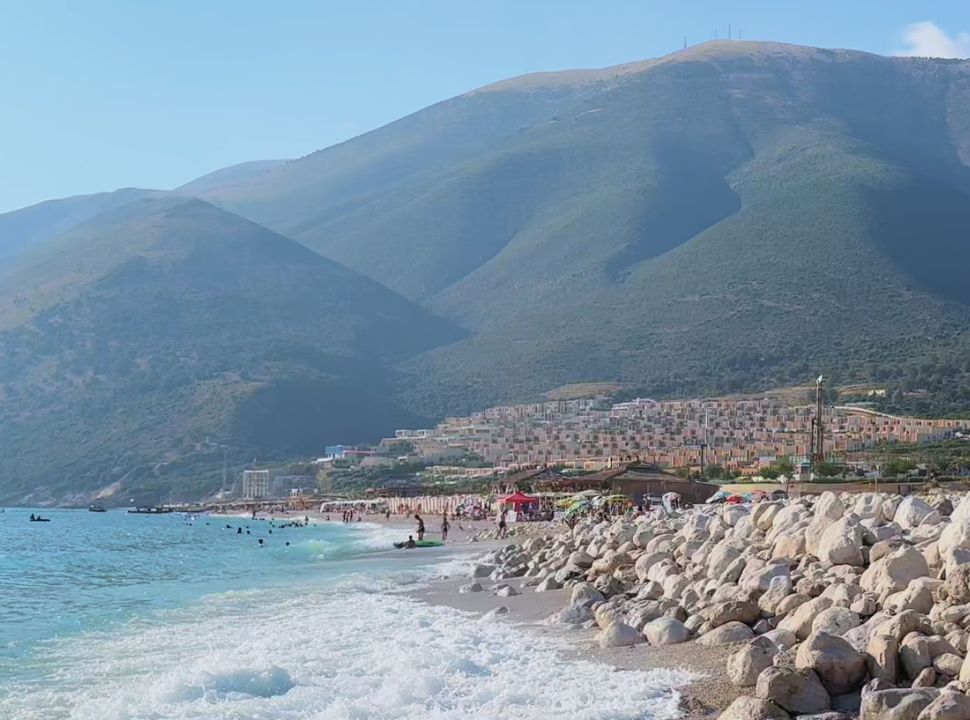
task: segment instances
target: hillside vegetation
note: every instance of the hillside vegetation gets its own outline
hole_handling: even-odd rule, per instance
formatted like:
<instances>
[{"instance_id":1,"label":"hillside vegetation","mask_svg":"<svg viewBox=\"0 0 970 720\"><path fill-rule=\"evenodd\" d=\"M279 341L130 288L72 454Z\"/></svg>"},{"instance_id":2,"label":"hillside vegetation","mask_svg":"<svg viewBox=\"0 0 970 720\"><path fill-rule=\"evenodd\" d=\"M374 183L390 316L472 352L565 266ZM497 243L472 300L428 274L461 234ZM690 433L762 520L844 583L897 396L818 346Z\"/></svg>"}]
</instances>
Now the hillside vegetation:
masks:
<instances>
[{"instance_id":1,"label":"hillside vegetation","mask_svg":"<svg viewBox=\"0 0 970 720\"><path fill-rule=\"evenodd\" d=\"M312 454L337 437L359 442L421 419L393 403L393 371L389 366L405 356L459 337L456 329L381 286L266 229L197 200L171 199L142 200L83 224L51 245L11 282L0 284L0 317L27 288L34 288L30 309L17 311L19 324L0 333L0 444L4 449L4 496L40 501L70 497L71 491L120 485L127 496L136 496L144 486L167 486L164 496L179 479L178 469L193 460L222 461L223 452L216 444L230 444L232 459Z\"/></svg>"},{"instance_id":2,"label":"hillside vegetation","mask_svg":"<svg viewBox=\"0 0 970 720\"><path fill-rule=\"evenodd\" d=\"M412 406L433 415L532 397L559 385L582 382L620 382L651 394L733 391L803 381L821 370L848 382L900 378L921 362L949 369L968 347L970 290L962 278L970 264L970 68L968 62L902 58L765 43L721 41L700 46L654 61L599 71L545 74L512 80L451 100L338 146L286 164L249 185L218 194L212 200L289 235L458 322L471 331L467 340L431 351L406 365L420 382L404 391ZM967 376L962 363L935 388L944 394L937 409L966 411Z\"/></svg>"}]
</instances>

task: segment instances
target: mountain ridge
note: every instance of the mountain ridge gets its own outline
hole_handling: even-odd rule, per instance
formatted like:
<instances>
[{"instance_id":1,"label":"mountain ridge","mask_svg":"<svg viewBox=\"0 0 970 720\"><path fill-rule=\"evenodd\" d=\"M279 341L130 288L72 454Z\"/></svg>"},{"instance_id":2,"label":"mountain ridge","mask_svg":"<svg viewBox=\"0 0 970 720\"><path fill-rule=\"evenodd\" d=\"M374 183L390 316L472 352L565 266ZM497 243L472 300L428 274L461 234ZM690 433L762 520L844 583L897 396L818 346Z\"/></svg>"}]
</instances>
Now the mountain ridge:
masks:
<instances>
[{"instance_id":1,"label":"mountain ridge","mask_svg":"<svg viewBox=\"0 0 970 720\"><path fill-rule=\"evenodd\" d=\"M504 402L525 401L569 383L603 382L649 396L712 394L796 384L823 372L835 382L879 382L900 388L899 397L933 397L932 404L909 403L905 410L970 411L970 292L961 275L970 264L970 63L723 40L656 59L599 70L525 76L484 86L303 158L230 167L143 203L176 203L180 216L163 221L168 245L151 244L156 229L133 202L60 233L50 231L0 270L0 357L8 367L0 382L0 413L16 414L16 460L27 478L43 470L31 443L46 431L38 418L65 415L57 446L84 471L83 486L115 478L96 469L115 464L139 492L188 492L188 486L149 469L151 458L187 473L204 437L277 455L309 453L325 439L370 439L393 428ZM96 453L76 431L92 414L110 416L116 406L138 420L126 445L138 449L132 460L106 461L126 430L120 420L104 421ZM178 350L171 371L131 381L136 367L166 353L166 342ZM151 414L135 409L132 398L158 403L169 444L150 441ZM42 390L46 382L63 394L23 405L22 387ZM224 327L266 338L266 350L219 332ZM229 243L255 233L264 254ZM69 482L46 483L49 493L64 492ZM131 305L131 319L118 316L115 306ZM188 422L178 421L179 406L189 407ZM264 309L259 283L269 277Z\"/></svg>"}]
</instances>

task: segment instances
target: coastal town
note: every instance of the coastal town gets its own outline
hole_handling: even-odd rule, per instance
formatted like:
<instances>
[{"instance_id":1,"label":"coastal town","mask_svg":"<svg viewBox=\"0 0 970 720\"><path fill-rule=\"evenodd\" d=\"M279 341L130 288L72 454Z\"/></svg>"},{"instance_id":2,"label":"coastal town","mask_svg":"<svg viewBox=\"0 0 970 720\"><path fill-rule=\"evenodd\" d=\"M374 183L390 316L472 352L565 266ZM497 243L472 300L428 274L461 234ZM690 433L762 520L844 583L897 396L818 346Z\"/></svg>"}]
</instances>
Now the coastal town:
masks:
<instances>
[{"instance_id":1,"label":"coastal town","mask_svg":"<svg viewBox=\"0 0 970 720\"><path fill-rule=\"evenodd\" d=\"M465 417L449 417L432 428L401 429L375 445L332 445L298 469L253 467L244 471L223 500L268 501L285 499L304 504L351 497L388 499L391 506L452 507L466 496L496 496L520 491L557 493L618 488L625 478L662 480L657 496L682 481L736 482L808 482L826 475L846 481L901 480L940 475L957 478L970 475L970 466L961 450L947 464L898 460L938 443L959 447L970 438L970 421L893 416L875 411L864 404L811 403L806 393L778 392L752 397L672 400L635 399L616 403L604 397L578 398L489 408ZM681 484L678 492L694 495L689 484Z\"/></svg>"}]
</instances>

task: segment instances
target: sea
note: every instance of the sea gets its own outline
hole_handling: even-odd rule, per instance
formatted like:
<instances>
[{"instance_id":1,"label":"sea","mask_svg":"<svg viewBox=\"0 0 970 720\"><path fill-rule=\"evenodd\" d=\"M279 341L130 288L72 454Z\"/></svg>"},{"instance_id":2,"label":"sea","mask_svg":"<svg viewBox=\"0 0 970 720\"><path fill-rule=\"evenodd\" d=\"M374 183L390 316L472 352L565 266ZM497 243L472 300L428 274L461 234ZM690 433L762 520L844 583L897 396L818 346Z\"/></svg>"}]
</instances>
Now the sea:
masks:
<instances>
[{"instance_id":1,"label":"sea","mask_svg":"<svg viewBox=\"0 0 970 720\"><path fill-rule=\"evenodd\" d=\"M576 655L563 639L510 622L425 604L409 593L435 580L467 573L471 555L449 547L404 551L391 549L403 532L373 523L320 523L302 527L279 527L292 518L254 520L225 516L139 515L117 510L101 513L72 510L41 510L48 523L29 523L30 509L8 509L0 515L0 720L402 720L477 719L662 720L679 716L674 688L689 679L678 670L620 671Z\"/></svg>"}]
</instances>

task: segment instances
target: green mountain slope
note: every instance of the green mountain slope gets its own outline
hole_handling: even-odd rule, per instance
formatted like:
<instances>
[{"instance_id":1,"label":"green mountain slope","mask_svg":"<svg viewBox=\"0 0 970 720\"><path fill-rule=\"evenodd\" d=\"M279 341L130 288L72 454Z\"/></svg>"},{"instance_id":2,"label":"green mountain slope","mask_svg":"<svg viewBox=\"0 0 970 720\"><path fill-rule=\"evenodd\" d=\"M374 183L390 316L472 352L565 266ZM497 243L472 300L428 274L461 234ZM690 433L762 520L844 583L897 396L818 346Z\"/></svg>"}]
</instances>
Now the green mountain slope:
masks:
<instances>
[{"instance_id":1,"label":"green mountain slope","mask_svg":"<svg viewBox=\"0 0 970 720\"><path fill-rule=\"evenodd\" d=\"M0 336L0 446L4 447L5 469L0 498L62 501L91 488L109 488L113 498L197 496L210 489L198 468L223 460L215 442L231 446L233 459L314 454L327 442L365 440L421 419L394 404L391 395L398 373L389 367L409 355L459 337L457 329L379 285L268 230L197 200L166 198L139 201L100 216L51 242L11 279L0 281L0 319L8 320ZM26 310L15 302L27 292L31 302Z\"/></svg>"},{"instance_id":2,"label":"green mountain slope","mask_svg":"<svg viewBox=\"0 0 970 720\"><path fill-rule=\"evenodd\" d=\"M819 369L854 380L900 376L912 363L950 364L968 345L970 295L961 279L970 262L970 62L876 56L775 44L722 41L703 45L657 60L608 70L560 73L515 79L448 101L355 140L291 163L214 201L277 229L467 327L473 336L406 364L419 380L407 393L412 406L434 414L529 397L566 382L619 380L653 393L731 390L807 378ZM965 371L949 385L959 393L970 388Z\"/></svg>"}]
</instances>

